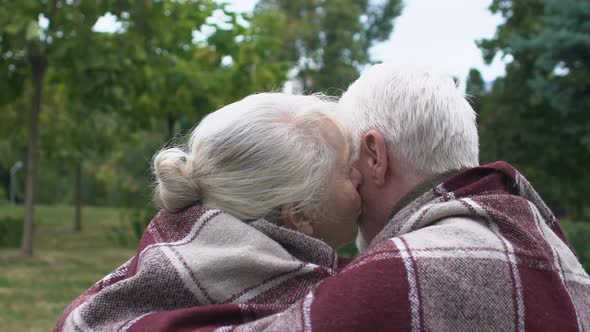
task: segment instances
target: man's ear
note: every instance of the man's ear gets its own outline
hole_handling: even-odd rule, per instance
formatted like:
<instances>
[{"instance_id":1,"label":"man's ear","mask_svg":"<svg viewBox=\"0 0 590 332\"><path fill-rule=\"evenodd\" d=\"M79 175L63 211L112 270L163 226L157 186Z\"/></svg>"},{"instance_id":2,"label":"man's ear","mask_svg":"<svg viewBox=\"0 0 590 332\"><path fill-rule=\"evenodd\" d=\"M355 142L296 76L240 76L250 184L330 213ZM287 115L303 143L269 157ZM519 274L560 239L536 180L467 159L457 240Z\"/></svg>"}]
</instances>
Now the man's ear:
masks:
<instances>
[{"instance_id":1,"label":"man's ear","mask_svg":"<svg viewBox=\"0 0 590 332\"><path fill-rule=\"evenodd\" d=\"M364 135L362 139L361 149L361 153L365 158L366 165L362 165L368 168L368 172L367 174L370 178L366 180L372 181L379 186L384 184L386 180L386 176L389 165L386 143L382 134L376 130L369 130Z\"/></svg>"},{"instance_id":2,"label":"man's ear","mask_svg":"<svg viewBox=\"0 0 590 332\"><path fill-rule=\"evenodd\" d=\"M303 213L297 212L294 209L294 204L286 204L281 207L281 213L282 219L285 225L289 228L309 236L313 236L313 226L311 220L303 215Z\"/></svg>"}]
</instances>

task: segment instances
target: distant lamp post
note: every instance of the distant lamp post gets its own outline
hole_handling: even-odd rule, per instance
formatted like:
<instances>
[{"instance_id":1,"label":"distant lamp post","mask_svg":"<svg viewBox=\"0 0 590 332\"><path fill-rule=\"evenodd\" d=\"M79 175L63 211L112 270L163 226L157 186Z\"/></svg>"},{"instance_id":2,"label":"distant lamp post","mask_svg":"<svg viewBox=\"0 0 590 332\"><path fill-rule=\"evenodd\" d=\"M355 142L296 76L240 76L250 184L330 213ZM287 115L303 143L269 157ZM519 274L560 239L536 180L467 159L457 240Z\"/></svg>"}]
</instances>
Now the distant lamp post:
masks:
<instances>
[{"instance_id":1,"label":"distant lamp post","mask_svg":"<svg viewBox=\"0 0 590 332\"><path fill-rule=\"evenodd\" d=\"M18 170L22 169L24 165L22 161L18 161L11 167L10 172L10 200L12 205L15 205L16 191L16 174Z\"/></svg>"}]
</instances>

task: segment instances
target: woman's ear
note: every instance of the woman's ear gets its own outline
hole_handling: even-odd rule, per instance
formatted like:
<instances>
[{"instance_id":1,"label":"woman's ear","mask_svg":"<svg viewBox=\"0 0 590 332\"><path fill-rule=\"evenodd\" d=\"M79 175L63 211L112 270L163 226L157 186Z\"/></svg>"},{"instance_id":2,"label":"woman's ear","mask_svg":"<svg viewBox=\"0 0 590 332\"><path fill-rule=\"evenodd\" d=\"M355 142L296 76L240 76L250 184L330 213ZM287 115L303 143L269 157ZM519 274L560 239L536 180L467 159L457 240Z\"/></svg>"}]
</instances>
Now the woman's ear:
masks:
<instances>
[{"instance_id":1,"label":"woman's ear","mask_svg":"<svg viewBox=\"0 0 590 332\"><path fill-rule=\"evenodd\" d=\"M281 207L281 213L282 219L285 225L289 228L304 234L308 236L313 236L313 228L312 223L310 219L305 217L302 212L296 212L293 204L286 204Z\"/></svg>"},{"instance_id":2,"label":"woman's ear","mask_svg":"<svg viewBox=\"0 0 590 332\"><path fill-rule=\"evenodd\" d=\"M379 186L385 184L387 172L389 166L389 162L385 140L382 134L376 130L369 130L363 136L361 144L361 156L363 156L368 172L369 179Z\"/></svg>"}]
</instances>

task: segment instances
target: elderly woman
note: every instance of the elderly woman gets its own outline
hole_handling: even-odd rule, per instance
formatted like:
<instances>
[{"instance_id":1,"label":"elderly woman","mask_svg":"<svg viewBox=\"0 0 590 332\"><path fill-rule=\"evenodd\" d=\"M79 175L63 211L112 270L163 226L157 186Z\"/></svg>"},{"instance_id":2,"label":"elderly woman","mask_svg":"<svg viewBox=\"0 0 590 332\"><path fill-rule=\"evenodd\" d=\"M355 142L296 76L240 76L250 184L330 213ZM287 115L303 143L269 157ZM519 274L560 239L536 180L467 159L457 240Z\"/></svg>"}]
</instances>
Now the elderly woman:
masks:
<instances>
[{"instance_id":1,"label":"elderly woman","mask_svg":"<svg viewBox=\"0 0 590 332\"><path fill-rule=\"evenodd\" d=\"M56 330L100 330L157 329L158 325L190 308L210 304L230 304L267 306L268 314L281 311L300 298L318 281L335 273L339 263L334 249L353 240L357 229L356 221L360 213L360 199L356 191L361 175L350 166L350 147L344 131L329 115L332 103L313 96L296 96L277 93L265 93L248 97L208 115L194 130L186 146L166 149L155 155L153 166L156 179L155 202L161 209L151 222L144 233L136 255L124 265L97 283L69 306L59 319Z\"/></svg>"}]
</instances>

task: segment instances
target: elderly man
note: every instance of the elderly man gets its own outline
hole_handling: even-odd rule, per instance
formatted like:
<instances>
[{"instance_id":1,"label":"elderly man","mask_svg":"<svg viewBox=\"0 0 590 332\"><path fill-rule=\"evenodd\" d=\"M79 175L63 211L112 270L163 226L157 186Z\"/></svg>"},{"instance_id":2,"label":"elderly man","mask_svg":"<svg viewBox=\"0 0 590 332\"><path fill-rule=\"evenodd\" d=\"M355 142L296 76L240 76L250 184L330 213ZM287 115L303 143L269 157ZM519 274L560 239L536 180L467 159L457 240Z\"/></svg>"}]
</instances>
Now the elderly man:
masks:
<instances>
[{"instance_id":1,"label":"elderly man","mask_svg":"<svg viewBox=\"0 0 590 332\"><path fill-rule=\"evenodd\" d=\"M160 324L160 328L188 326L197 327L220 327L224 330L315 331L419 331L423 330L446 331L590 331L590 279L571 250L555 217L524 177L504 161L478 167L478 139L474 112L449 77L428 69L399 67L382 64L367 70L344 94L339 105L339 117L350 128L354 155L353 165L364 177L359 189L364 204L359 223L359 244L364 253L337 275L321 281L301 300L282 313L269 315L265 308L248 305L204 308L179 314L176 320Z\"/></svg>"},{"instance_id":2,"label":"elderly man","mask_svg":"<svg viewBox=\"0 0 590 332\"><path fill-rule=\"evenodd\" d=\"M363 174L363 182L359 189L363 203L358 243L365 252L342 273L321 283L308 297L303 310L307 324L315 330L408 330L516 331L533 330L556 331L586 331L590 329L590 279L571 250L556 219L524 177L508 164L500 162L478 167L478 139L474 112L448 76L423 68L404 68L382 64L369 69L349 88L340 101L340 117L351 129L356 159L353 164Z\"/></svg>"}]
</instances>

